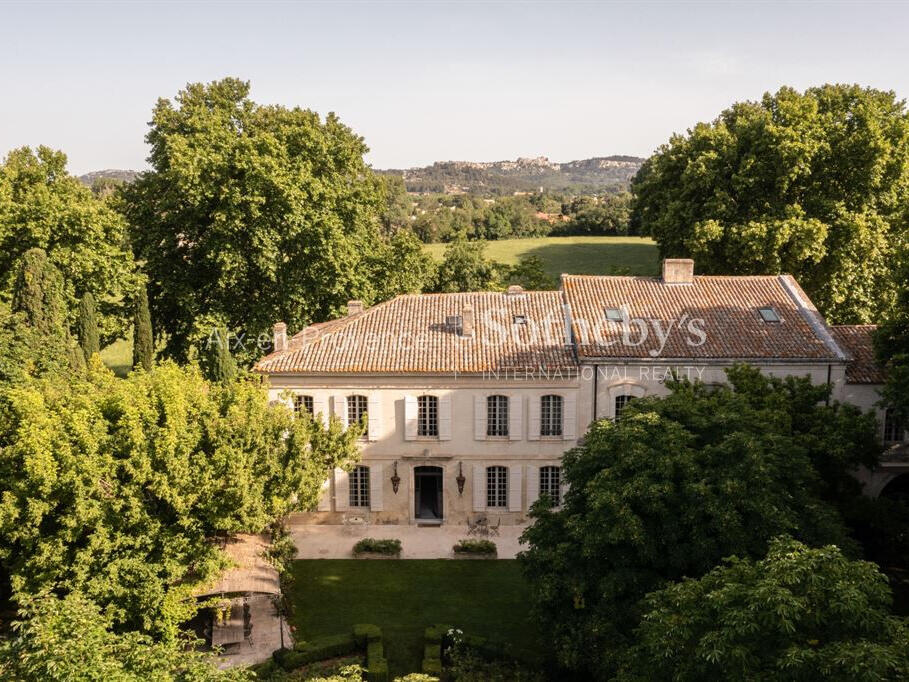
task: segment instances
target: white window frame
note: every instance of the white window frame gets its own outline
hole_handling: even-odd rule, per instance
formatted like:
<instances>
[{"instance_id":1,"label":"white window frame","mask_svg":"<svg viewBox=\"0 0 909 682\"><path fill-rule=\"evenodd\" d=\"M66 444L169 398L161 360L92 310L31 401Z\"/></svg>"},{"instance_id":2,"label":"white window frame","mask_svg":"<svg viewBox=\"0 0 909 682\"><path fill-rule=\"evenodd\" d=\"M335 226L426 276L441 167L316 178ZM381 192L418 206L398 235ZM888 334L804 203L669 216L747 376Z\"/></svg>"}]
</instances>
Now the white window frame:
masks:
<instances>
[{"instance_id":1,"label":"white window frame","mask_svg":"<svg viewBox=\"0 0 909 682\"><path fill-rule=\"evenodd\" d=\"M542 394L539 399L540 409L540 437L562 439L564 431L565 399L561 394ZM550 403L548 409L550 413L547 421L545 411L545 401ZM558 406L557 414L553 414L553 407Z\"/></svg>"},{"instance_id":2,"label":"white window frame","mask_svg":"<svg viewBox=\"0 0 909 682\"><path fill-rule=\"evenodd\" d=\"M369 435L369 401L368 396L361 394L353 394L346 396L346 408L347 412L346 416L348 425L355 424L360 424L365 415L366 419L365 430L360 439L368 439Z\"/></svg>"},{"instance_id":3,"label":"white window frame","mask_svg":"<svg viewBox=\"0 0 909 682\"><path fill-rule=\"evenodd\" d=\"M640 384L628 381L614 384L608 387L606 393L605 408L605 414L595 415L598 419L604 418L615 419L616 415L615 409L616 405L616 399L620 396L629 396L633 398L639 398L644 397L647 393L646 388ZM602 409L598 405L598 412Z\"/></svg>"},{"instance_id":4,"label":"white window frame","mask_svg":"<svg viewBox=\"0 0 909 682\"><path fill-rule=\"evenodd\" d=\"M546 494L552 501L554 507L560 507L562 503L562 487L561 466L557 465L544 465L539 468L539 485L538 492L539 496Z\"/></svg>"},{"instance_id":5,"label":"white window frame","mask_svg":"<svg viewBox=\"0 0 909 682\"><path fill-rule=\"evenodd\" d=\"M494 394L486 396L486 438L500 438L507 439L510 435L510 404L509 396L502 394Z\"/></svg>"},{"instance_id":6,"label":"white window frame","mask_svg":"<svg viewBox=\"0 0 909 682\"><path fill-rule=\"evenodd\" d=\"M417 429L416 434L418 438L424 438L435 439L439 438L440 430L440 418L441 400L438 396L430 394L422 394L417 397Z\"/></svg>"},{"instance_id":7,"label":"white window frame","mask_svg":"<svg viewBox=\"0 0 909 682\"><path fill-rule=\"evenodd\" d=\"M370 505L370 467L363 465L356 465L350 472L348 477L349 497L349 508L368 509Z\"/></svg>"},{"instance_id":8,"label":"white window frame","mask_svg":"<svg viewBox=\"0 0 909 682\"><path fill-rule=\"evenodd\" d=\"M620 416L622 411L637 397L628 393L620 393L613 398L613 418L617 420Z\"/></svg>"},{"instance_id":9,"label":"white window frame","mask_svg":"<svg viewBox=\"0 0 909 682\"><path fill-rule=\"evenodd\" d=\"M294 394L292 398L293 410L295 415L299 416L304 409L311 417L315 417L315 400L313 395L309 394Z\"/></svg>"},{"instance_id":10,"label":"white window frame","mask_svg":"<svg viewBox=\"0 0 909 682\"><path fill-rule=\"evenodd\" d=\"M485 473L486 477L486 505L487 509L506 511L508 507L508 468L501 465L492 465L486 467Z\"/></svg>"}]
</instances>

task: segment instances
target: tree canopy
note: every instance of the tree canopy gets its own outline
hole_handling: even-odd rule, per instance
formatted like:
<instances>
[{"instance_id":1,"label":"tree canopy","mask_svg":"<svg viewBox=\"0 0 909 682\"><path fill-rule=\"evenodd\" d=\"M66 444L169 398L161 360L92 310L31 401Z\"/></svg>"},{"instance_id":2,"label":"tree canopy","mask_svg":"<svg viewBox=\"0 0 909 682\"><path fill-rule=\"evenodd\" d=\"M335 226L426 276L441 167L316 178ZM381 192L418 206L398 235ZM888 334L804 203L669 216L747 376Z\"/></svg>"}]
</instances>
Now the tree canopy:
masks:
<instances>
[{"instance_id":1,"label":"tree canopy","mask_svg":"<svg viewBox=\"0 0 909 682\"><path fill-rule=\"evenodd\" d=\"M126 242L126 224L122 216L107 203L95 197L89 189L66 172L66 154L41 146L35 152L28 147L12 150L0 166L0 274L0 296L12 292L15 265L29 249L42 248L50 262L62 275L62 298L67 324L74 323L79 298L87 292L93 295L99 307L102 336L109 341L121 333L129 313L122 304L136 283L133 259Z\"/></svg>"},{"instance_id":2,"label":"tree canopy","mask_svg":"<svg viewBox=\"0 0 909 682\"><path fill-rule=\"evenodd\" d=\"M766 557L756 561L732 557L699 579L683 580L647 596L636 640L618 679L680 682L768 680L829 680L846 682L900 680L909 678L909 623L890 614L892 596L887 579L872 563L849 560L835 545L812 549L787 537L773 539Z\"/></svg>"},{"instance_id":3,"label":"tree canopy","mask_svg":"<svg viewBox=\"0 0 909 682\"><path fill-rule=\"evenodd\" d=\"M134 248L149 276L149 295L156 332L165 336L165 354L183 360L191 344L207 336L210 329L197 329L197 320L212 320L251 341L282 319L293 329L337 315L350 298L370 303L388 289L372 257L384 245L378 228L384 188L363 161L367 145L335 116L297 108L260 105L249 99L249 83L230 78L207 84L191 83L172 100L160 99L155 107L148 135L151 170L124 189L125 209L131 225ZM256 354L255 344L243 344L249 353Z\"/></svg>"},{"instance_id":4,"label":"tree canopy","mask_svg":"<svg viewBox=\"0 0 909 682\"><path fill-rule=\"evenodd\" d=\"M686 382L671 382L671 395L637 399L624 408L620 420L595 422L579 447L563 456L563 475L570 487L559 512L538 504L533 511L534 522L523 535L530 548L520 556L532 588L536 612L561 664L601 679L613 674L620 654L638 620L640 598L669 581L704 575L725 556L759 557L765 554L770 538L785 532L813 545L831 543L854 549L836 508L826 500L837 497L847 473L860 463L873 464L876 453L874 418L851 407L818 403L826 390L805 379L765 377L756 369L741 366L728 370L730 386L717 388ZM826 457L824 469L816 465Z\"/></svg>"},{"instance_id":5,"label":"tree canopy","mask_svg":"<svg viewBox=\"0 0 909 682\"><path fill-rule=\"evenodd\" d=\"M657 239L662 257L692 256L701 274L793 274L831 322L874 322L893 300L894 274L891 267L894 250L909 237L909 115L904 102L887 92L851 85L826 85L800 93L787 86L757 102L740 102L723 111L714 122L698 124L685 135L675 135L643 165L631 185L635 197L632 221L635 227Z\"/></svg>"},{"instance_id":6,"label":"tree canopy","mask_svg":"<svg viewBox=\"0 0 909 682\"><path fill-rule=\"evenodd\" d=\"M501 266L485 257L485 242L457 240L446 247L442 263L439 265L433 291L445 293L493 290L500 288Z\"/></svg>"},{"instance_id":7,"label":"tree canopy","mask_svg":"<svg viewBox=\"0 0 909 682\"><path fill-rule=\"evenodd\" d=\"M112 629L110 619L102 613L98 606L77 592L61 599L45 596L28 600L13 627L13 637L0 642L0 678L23 682L143 682L150 680L165 682L210 682L252 680L253 676L243 668L220 670L214 666L214 657L183 648L183 639L156 642L146 635L134 631L116 634Z\"/></svg>"},{"instance_id":8,"label":"tree canopy","mask_svg":"<svg viewBox=\"0 0 909 682\"><path fill-rule=\"evenodd\" d=\"M882 393L884 402L889 407L893 409L904 424L909 424L909 246L902 252L897 275L898 286L895 303L883 320L875 335L875 348L878 361L887 369L887 381Z\"/></svg>"},{"instance_id":9,"label":"tree canopy","mask_svg":"<svg viewBox=\"0 0 909 682\"><path fill-rule=\"evenodd\" d=\"M207 540L217 532L258 532L295 509L315 507L322 483L333 468L357 457L356 428L345 432L335 419L328 428L312 418L298 418L284 405L269 405L267 393L253 377L223 385L209 385L195 366L181 368L165 361L151 373L139 371L120 381L94 358L87 373L74 375L69 383L56 378L31 380L0 391L0 538L0 561L18 601L50 591L64 595L77 590L103 608L116 626L172 638L178 626L195 612L192 589L221 569L221 555Z\"/></svg>"}]
</instances>

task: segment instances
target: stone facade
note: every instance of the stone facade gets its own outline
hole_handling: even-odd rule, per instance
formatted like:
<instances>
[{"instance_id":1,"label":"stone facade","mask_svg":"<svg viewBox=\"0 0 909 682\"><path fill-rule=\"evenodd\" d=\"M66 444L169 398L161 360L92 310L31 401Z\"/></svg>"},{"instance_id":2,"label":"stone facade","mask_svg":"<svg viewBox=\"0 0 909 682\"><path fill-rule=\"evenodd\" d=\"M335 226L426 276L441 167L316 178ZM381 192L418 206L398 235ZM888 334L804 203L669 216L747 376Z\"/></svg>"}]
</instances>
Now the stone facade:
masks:
<instances>
[{"instance_id":1,"label":"stone facade","mask_svg":"<svg viewBox=\"0 0 909 682\"><path fill-rule=\"evenodd\" d=\"M662 278L565 276L560 292L522 292L403 296L370 309L353 300L348 316L302 330L287 340L284 325L276 325L276 351L262 360L255 369L269 377L271 398L326 420L333 414L345 424L364 412L368 430L361 442L361 470L338 471L326 482L318 510L306 515L310 523L459 524L481 517L502 525L522 524L532 503L544 492L556 497L564 493L558 470L563 453L576 445L594 419L614 418L629 398L666 394L665 378L673 373L708 384L726 382L725 370L735 362L747 362L774 376L809 376L814 383L830 383L832 398L877 411L882 377L870 358L870 327L828 327L791 277L694 277L692 261L667 261ZM904 444L896 444L878 471L858 473L869 494L876 495L898 474L909 471ZM633 329L654 331L646 343L628 340ZM674 323L679 332L671 339L668 332Z\"/></svg>"}]
</instances>

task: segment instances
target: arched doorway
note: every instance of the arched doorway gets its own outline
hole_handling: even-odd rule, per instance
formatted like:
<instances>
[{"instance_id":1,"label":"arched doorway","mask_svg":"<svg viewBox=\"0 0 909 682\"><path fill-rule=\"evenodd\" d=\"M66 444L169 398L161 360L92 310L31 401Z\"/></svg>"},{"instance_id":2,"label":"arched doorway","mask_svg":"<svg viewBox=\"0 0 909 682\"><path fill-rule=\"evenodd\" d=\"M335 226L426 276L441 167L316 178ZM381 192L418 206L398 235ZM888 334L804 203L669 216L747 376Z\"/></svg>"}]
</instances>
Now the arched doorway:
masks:
<instances>
[{"instance_id":1,"label":"arched doorway","mask_svg":"<svg viewBox=\"0 0 909 682\"><path fill-rule=\"evenodd\" d=\"M435 466L419 466L414 468L414 490L415 518L421 521L436 522L441 522L443 517L443 468Z\"/></svg>"},{"instance_id":2,"label":"arched doorway","mask_svg":"<svg viewBox=\"0 0 909 682\"><path fill-rule=\"evenodd\" d=\"M880 494L881 497L897 500L909 504L909 473L903 473L893 478L885 485Z\"/></svg>"}]
</instances>

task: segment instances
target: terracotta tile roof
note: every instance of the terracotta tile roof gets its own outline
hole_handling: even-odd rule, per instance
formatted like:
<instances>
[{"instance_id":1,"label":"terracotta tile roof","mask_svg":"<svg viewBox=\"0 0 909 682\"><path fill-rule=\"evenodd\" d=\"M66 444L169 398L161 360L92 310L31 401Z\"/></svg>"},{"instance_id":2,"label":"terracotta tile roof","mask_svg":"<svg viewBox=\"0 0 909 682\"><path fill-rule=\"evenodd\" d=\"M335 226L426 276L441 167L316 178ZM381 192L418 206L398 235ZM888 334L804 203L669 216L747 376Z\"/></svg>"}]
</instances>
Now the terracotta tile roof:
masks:
<instances>
[{"instance_id":1,"label":"terracotta tile roof","mask_svg":"<svg viewBox=\"0 0 909 682\"><path fill-rule=\"evenodd\" d=\"M287 349L267 355L257 363L255 370L262 373L473 373L510 369L568 369L576 366L573 350L564 344L564 322L561 295L557 290L510 295L496 292L403 295L350 316L311 326L290 338ZM473 336L463 336L447 322L449 317L460 316L467 304L473 305L475 321ZM515 315L525 315L527 324L514 324Z\"/></svg>"},{"instance_id":2,"label":"terracotta tile roof","mask_svg":"<svg viewBox=\"0 0 909 682\"><path fill-rule=\"evenodd\" d=\"M872 333L877 329L876 325L838 325L831 327L831 331L838 344L851 356L846 372L847 383L864 384L883 384L885 380L884 370L875 361L872 339Z\"/></svg>"},{"instance_id":3,"label":"terracotta tile roof","mask_svg":"<svg viewBox=\"0 0 909 682\"><path fill-rule=\"evenodd\" d=\"M562 275L562 287L566 301L571 305L572 325L579 357L679 359L714 359L845 360L847 356L837 345L816 309L791 276L695 276L691 284L666 284L660 278ZM605 308L621 309L625 319L636 321L628 325L606 321ZM780 322L764 322L757 309L770 305L780 317ZM703 330L704 339L689 332L691 319L703 321L692 323ZM646 322L648 337L636 346L641 337L639 330ZM627 326L630 343L623 343L623 326ZM656 324L664 331L665 342L662 347Z\"/></svg>"}]
</instances>

